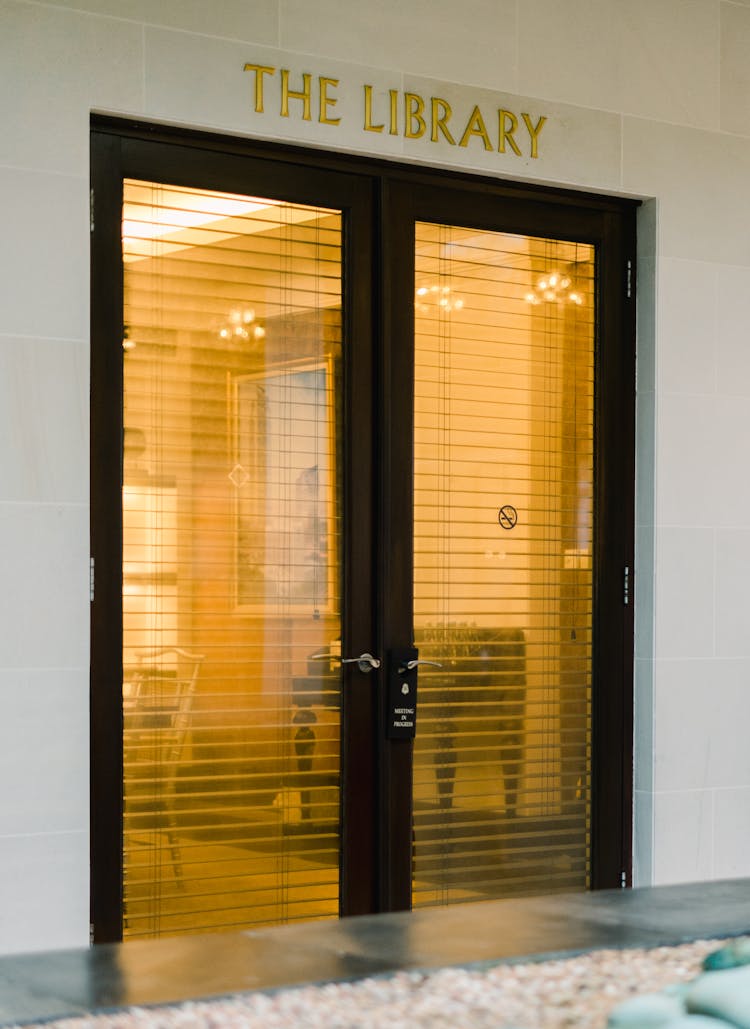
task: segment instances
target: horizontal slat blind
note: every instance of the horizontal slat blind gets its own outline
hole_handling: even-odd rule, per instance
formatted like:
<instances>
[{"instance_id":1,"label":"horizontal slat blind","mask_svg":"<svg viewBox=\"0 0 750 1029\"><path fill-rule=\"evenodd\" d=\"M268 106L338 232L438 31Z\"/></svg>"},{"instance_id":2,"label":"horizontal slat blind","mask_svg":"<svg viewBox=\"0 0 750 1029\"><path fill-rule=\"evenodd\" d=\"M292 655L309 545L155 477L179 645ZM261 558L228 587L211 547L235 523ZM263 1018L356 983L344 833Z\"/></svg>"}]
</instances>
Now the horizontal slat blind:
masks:
<instances>
[{"instance_id":1,"label":"horizontal slat blind","mask_svg":"<svg viewBox=\"0 0 750 1029\"><path fill-rule=\"evenodd\" d=\"M139 181L125 181L123 220L124 308L123 664L124 746L124 933L131 938L337 916L339 865L339 677L329 662L315 659L317 652L334 653L340 636L339 392L341 349L341 215L335 211Z\"/></svg>"},{"instance_id":2,"label":"horizontal slat blind","mask_svg":"<svg viewBox=\"0 0 750 1029\"><path fill-rule=\"evenodd\" d=\"M588 885L591 707L593 416L594 352L594 255L592 246L420 222L416 232L415 323L415 638L421 658L439 662L442 668L421 667L414 778L414 906L584 888Z\"/></svg>"}]
</instances>

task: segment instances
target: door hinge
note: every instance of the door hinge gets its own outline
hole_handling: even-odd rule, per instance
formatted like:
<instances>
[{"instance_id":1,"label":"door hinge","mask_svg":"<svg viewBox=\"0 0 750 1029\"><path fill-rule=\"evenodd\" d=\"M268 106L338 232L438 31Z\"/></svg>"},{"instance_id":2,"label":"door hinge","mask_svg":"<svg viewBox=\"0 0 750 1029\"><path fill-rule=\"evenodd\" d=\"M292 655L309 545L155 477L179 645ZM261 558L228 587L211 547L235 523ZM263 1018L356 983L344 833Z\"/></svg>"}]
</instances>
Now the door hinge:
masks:
<instances>
[{"instance_id":1,"label":"door hinge","mask_svg":"<svg viewBox=\"0 0 750 1029\"><path fill-rule=\"evenodd\" d=\"M626 299L632 299L632 262L629 258L626 263Z\"/></svg>"},{"instance_id":2,"label":"door hinge","mask_svg":"<svg viewBox=\"0 0 750 1029\"><path fill-rule=\"evenodd\" d=\"M90 559L90 602L93 603L95 594L95 561L92 556Z\"/></svg>"},{"instance_id":3,"label":"door hinge","mask_svg":"<svg viewBox=\"0 0 750 1029\"><path fill-rule=\"evenodd\" d=\"M93 187L90 191L90 232L93 233L95 228L94 213L94 192Z\"/></svg>"},{"instance_id":4,"label":"door hinge","mask_svg":"<svg viewBox=\"0 0 750 1029\"><path fill-rule=\"evenodd\" d=\"M624 890L627 886L627 876L626 871L622 870L620 874L620 888Z\"/></svg>"},{"instance_id":5,"label":"door hinge","mask_svg":"<svg viewBox=\"0 0 750 1029\"><path fill-rule=\"evenodd\" d=\"M90 922L89 931L89 944L93 946L95 939L95 931L94 924Z\"/></svg>"},{"instance_id":6,"label":"door hinge","mask_svg":"<svg viewBox=\"0 0 750 1029\"><path fill-rule=\"evenodd\" d=\"M623 601L624 605L629 605L630 597L630 567L625 565L623 579Z\"/></svg>"}]
</instances>

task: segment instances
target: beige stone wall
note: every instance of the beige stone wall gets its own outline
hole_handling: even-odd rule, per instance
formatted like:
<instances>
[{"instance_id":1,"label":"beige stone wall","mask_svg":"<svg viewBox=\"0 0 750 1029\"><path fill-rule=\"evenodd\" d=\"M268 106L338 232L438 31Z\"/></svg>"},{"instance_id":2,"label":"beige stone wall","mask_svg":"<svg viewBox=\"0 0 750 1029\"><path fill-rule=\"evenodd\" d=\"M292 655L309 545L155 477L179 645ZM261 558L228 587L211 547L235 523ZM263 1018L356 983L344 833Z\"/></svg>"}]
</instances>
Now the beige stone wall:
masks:
<instances>
[{"instance_id":1,"label":"beige stone wall","mask_svg":"<svg viewBox=\"0 0 750 1029\"><path fill-rule=\"evenodd\" d=\"M0 194L3 198L0 256L0 531L1 600L0 949L10 952L87 943L88 935L88 410L89 228L88 137L90 111L105 111L174 123L653 199L641 209L639 250L638 473L635 850L637 881L645 883L741 875L750 873L750 757L738 728L750 717L750 604L745 583L750 547L749 487L742 460L750 434L750 364L746 329L750 319L750 72L750 5L728 0L477 0L449 3L277 0L188 2L131 0L0 0ZM363 84L383 104L391 89L449 101L459 126L474 108L548 117L539 139L539 157L499 151L494 121L489 151L476 134L466 144L363 130ZM245 62L338 79L338 126L269 109L256 114Z\"/></svg>"}]
</instances>

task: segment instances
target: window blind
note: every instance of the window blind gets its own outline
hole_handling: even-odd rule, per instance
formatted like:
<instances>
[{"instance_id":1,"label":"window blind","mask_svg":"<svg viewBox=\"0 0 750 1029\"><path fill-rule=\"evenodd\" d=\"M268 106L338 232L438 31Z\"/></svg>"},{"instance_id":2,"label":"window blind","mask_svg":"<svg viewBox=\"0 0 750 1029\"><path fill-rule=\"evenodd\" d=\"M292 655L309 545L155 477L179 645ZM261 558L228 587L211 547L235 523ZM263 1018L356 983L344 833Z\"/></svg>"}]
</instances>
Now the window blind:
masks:
<instances>
[{"instance_id":1,"label":"window blind","mask_svg":"<svg viewBox=\"0 0 750 1029\"><path fill-rule=\"evenodd\" d=\"M415 398L414 635L422 657L443 667L422 666L415 752L414 906L587 888L590 810L593 442L595 285L593 248L589 245L419 222L416 231L415 320Z\"/></svg>"},{"instance_id":2,"label":"window blind","mask_svg":"<svg viewBox=\"0 0 750 1029\"><path fill-rule=\"evenodd\" d=\"M335 916L338 911L339 845L339 684L337 670L314 655L333 652L340 635L340 511L341 215L338 211L129 179L124 185L123 230L124 292L123 654L124 772L124 935L130 937L213 930Z\"/></svg>"}]
</instances>

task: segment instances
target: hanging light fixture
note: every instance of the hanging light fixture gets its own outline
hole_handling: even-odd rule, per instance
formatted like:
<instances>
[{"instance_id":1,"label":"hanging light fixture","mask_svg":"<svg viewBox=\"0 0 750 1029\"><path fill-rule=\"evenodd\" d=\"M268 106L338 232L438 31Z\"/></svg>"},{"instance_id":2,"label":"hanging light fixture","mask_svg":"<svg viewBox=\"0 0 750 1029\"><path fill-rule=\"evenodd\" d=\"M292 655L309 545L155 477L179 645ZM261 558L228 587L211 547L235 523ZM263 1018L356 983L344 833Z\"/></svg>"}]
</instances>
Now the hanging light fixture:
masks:
<instances>
[{"instance_id":1,"label":"hanging light fixture","mask_svg":"<svg viewBox=\"0 0 750 1029\"><path fill-rule=\"evenodd\" d=\"M534 286L533 290L527 293L525 297L526 302L534 306L544 303L555 303L559 302L570 303L580 306L584 303L583 296L575 287L570 276L554 271L541 277Z\"/></svg>"},{"instance_id":2,"label":"hanging light fixture","mask_svg":"<svg viewBox=\"0 0 750 1029\"><path fill-rule=\"evenodd\" d=\"M418 287L415 291L415 307L418 313L425 314L429 312L432 307L436 307L444 313L448 314L459 311L464 308L464 300L452 292L451 287L432 284Z\"/></svg>"},{"instance_id":3,"label":"hanging light fixture","mask_svg":"<svg viewBox=\"0 0 750 1029\"><path fill-rule=\"evenodd\" d=\"M241 342L253 340L259 341L266 337L266 329L256 317L255 309L249 308L230 310L228 322L219 329L218 335L221 340Z\"/></svg>"}]
</instances>

